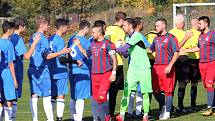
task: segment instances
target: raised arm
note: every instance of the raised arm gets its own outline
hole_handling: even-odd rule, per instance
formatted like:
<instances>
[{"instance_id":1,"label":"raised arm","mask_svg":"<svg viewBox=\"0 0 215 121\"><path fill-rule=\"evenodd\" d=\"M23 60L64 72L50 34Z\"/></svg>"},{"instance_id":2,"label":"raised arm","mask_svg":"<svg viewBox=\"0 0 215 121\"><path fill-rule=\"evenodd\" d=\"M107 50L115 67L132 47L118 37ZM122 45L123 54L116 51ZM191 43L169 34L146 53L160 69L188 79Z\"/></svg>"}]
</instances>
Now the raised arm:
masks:
<instances>
[{"instance_id":1,"label":"raised arm","mask_svg":"<svg viewBox=\"0 0 215 121\"><path fill-rule=\"evenodd\" d=\"M35 49L37 44L41 38L40 34L38 34L34 37L33 38L33 42L30 47L30 49L24 54L24 58L28 60L28 58L29 60L32 55Z\"/></svg>"}]
</instances>

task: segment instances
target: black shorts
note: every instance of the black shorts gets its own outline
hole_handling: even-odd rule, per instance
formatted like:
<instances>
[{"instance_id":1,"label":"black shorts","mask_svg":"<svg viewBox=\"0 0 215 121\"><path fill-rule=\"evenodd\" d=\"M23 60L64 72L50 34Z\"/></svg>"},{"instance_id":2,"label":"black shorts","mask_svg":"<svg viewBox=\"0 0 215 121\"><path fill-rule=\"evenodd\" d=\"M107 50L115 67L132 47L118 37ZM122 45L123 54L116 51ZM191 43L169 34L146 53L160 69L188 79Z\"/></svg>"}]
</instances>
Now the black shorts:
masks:
<instances>
[{"instance_id":1,"label":"black shorts","mask_svg":"<svg viewBox=\"0 0 215 121\"><path fill-rule=\"evenodd\" d=\"M110 90L114 89L115 90L123 90L124 88L124 76L123 65L119 65L118 67L117 65L116 77L116 81L112 82L110 86Z\"/></svg>"},{"instance_id":2,"label":"black shorts","mask_svg":"<svg viewBox=\"0 0 215 121\"><path fill-rule=\"evenodd\" d=\"M201 76L199 68L199 60L197 59L189 59L188 62L189 60L190 72L190 77L191 83L196 83L201 80Z\"/></svg>"},{"instance_id":3,"label":"black shorts","mask_svg":"<svg viewBox=\"0 0 215 121\"><path fill-rule=\"evenodd\" d=\"M151 68L152 70L155 60L154 59L150 59L150 62Z\"/></svg>"},{"instance_id":4,"label":"black shorts","mask_svg":"<svg viewBox=\"0 0 215 121\"><path fill-rule=\"evenodd\" d=\"M176 78L178 81L179 82L190 82L191 80L191 83L197 83L199 79L200 81L200 77L199 66L198 68L199 63L197 59L190 59L185 55L181 55L176 62L175 67L176 65Z\"/></svg>"}]
</instances>

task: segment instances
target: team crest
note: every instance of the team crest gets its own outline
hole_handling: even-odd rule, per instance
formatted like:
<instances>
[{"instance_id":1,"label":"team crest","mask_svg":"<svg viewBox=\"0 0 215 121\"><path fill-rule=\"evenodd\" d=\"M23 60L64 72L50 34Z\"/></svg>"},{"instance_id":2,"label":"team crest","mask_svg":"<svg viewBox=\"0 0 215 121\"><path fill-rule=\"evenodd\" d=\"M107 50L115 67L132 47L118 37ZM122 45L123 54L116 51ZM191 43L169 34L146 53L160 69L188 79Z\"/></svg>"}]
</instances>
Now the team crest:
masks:
<instances>
[{"instance_id":1,"label":"team crest","mask_svg":"<svg viewBox=\"0 0 215 121\"><path fill-rule=\"evenodd\" d=\"M104 45L103 43L101 48L104 49L106 48L105 42Z\"/></svg>"},{"instance_id":2,"label":"team crest","mask_svg":"<svg viewBox=\"0 0 215 121\"><path fill-rule=\"evenodd\" d=\"M164 43L168 42L168 39L166 37L164 40Z\"/></svg>"},{"instance_id":3,"label":"team crest","mask_svg":"<svg viewBox=\"0 0 215 121\"><path fill-rule=\"evenodd\" d=\"M209 41L209 37L208 35L205 39L205 41Z\"/></svg>"}]
</instances>

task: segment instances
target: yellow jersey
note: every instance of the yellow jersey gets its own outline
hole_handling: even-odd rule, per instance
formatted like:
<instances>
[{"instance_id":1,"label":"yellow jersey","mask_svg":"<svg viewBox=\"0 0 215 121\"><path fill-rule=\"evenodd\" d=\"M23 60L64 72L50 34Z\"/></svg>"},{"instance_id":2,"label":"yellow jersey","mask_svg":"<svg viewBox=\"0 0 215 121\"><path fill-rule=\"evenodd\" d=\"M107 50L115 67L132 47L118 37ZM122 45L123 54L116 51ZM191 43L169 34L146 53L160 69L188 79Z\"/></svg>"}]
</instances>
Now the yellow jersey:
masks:
<instances>
[{"instance_id":1,"label":"yellow jersey","mask_svg":"<svg viewBox=\"0 0 215 121\"><path fill-rule=\"evenodd\" d=\"M118 43L120 42L125 43L125 34L124 30L120 27L116 25L111 25L113 26L109 26L106 28L105 35L106 38L110 39L111 43L112 42L117 46ZM122 55L118 54L117 55L118 65L123 65Z\"/></svg>"},{"instance_id":2,"label":"yellow jersey","mask_svg":"<svg viewBox=\"0 0 215 121\"><path fill-rule=\"evenodd\" d=\"M150 44L152 44L154 40L155 37L157 36L156 31L150 31L146 36L146 38ZM155 52L151 53L148 53L149 60L150 59L155 59Z\"/></svg>"},{"instance_id":3,"label":"yellow jersey","mask_svg":"<svg viewBox=\"0 0 215 121\"><path fill-rule=\"evenodd\" d=\"M197 30L193 28L194 29L188 30L188 33L190 31L194 34L193 35L191 38L187 40L184 46L184 48L189 49L195 47L199 46L198 45L198 40L199 36L201 33ZM188 58L193 59L199 59L199 52L191 52L193 53L189 53L187 54Z\"/></svg>"},{"instance_id":4,"label":"yellow jersey","mask_svg":"<svg viewBox=\"0 0 215 121\"><path fill-rule=\"evenodd\" d=\"M181 43L185 36L186 32L182 30L177 28L174 28L170 30L169 33L170 33L176 37L178 41L178 43ZM184 47L184 46L182 48L186 49ZM183 54L186 55L188 54Z\"/></svg>"}]
</instances>

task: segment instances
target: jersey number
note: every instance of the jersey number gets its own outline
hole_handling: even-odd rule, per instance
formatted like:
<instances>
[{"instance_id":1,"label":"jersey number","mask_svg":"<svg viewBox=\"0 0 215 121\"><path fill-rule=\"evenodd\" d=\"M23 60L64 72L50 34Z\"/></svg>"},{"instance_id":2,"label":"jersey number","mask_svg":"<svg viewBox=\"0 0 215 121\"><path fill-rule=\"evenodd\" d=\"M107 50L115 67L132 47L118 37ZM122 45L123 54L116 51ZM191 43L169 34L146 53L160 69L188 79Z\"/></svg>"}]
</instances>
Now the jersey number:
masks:
<instances>
[{"instance_id":1,"label":"jersey number","mask_svg":"<svg viewBox=\"0 0 215 121\"><path fill-rule=\"evenodd\" d=\"M77 53L76 49L75 51L75 46L77 45L73 44L71 48L72 50L70 53L71 57L76 57Z\"/></svg>"}]
</instances>

